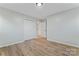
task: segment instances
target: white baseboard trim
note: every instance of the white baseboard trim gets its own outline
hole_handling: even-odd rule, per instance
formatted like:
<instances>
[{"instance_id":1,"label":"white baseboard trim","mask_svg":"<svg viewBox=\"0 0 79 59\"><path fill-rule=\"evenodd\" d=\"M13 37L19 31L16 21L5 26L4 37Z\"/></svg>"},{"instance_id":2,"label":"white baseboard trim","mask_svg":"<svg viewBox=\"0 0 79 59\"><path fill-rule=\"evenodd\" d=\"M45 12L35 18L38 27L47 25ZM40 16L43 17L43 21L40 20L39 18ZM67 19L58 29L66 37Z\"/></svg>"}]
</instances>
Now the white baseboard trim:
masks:
<instances>
[{"instance_id":1,"label":"white baseboard trim","mask_svg":"<svg viewBox=\"0 0 79 59\"><path fill-rule=\"evenodd\" d=\"M8 43L2 44L1 43L0 48L5 47L16 44L24 42L26 40L20 40L22 41L17 41Z\"/></svg>"},{"instance_id":2,"label":"white baseboard trim","mask_svg":"<svg viewBox=\"0 0 79 59\"><path fill-rule=\"evenodd\" d=\"M62 44L75 47L78 48L79 48L79 45L72 44L65 42L61 41L63 42L60 41L52 40L49 39L48 41L56 42Z\"/></svg>"},{"instance_id":3,"label":"white baseboard trim","mask_svg":"<svg viewBox=\"0 0 79 59\"><path fill-rule=\"evenodd\" d=\"M3 44L5 43L1 44L0 43L0 48L5 47L16 44L21 43L27 40L24 40L26 39L17 41L11 42L10 42ZM31 40L33 38L28 39Z\"/></svg>"}]
</instances>

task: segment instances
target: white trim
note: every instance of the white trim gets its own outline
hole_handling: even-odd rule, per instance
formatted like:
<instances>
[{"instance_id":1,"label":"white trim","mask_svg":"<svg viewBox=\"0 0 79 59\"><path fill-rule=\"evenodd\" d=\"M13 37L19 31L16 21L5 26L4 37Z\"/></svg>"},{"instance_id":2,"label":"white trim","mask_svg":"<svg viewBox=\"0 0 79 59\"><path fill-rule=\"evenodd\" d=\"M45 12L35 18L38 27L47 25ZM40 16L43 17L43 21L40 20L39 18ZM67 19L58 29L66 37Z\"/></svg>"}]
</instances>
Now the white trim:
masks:
<instances>
[{"instance_id":1,"label":"white trim","mask_svg":"<svg viewBox=\"0 0 79 59\"><path fill-rule=\"evenodd\" d=\"M62 44L75 47L79 48L79 45L77 45L65 42L61 41L63 42L60 41L48 39L48 41L56 42Z\"/></svg>"},{"instance_id":2,"label":"white trim","mask_svg":"<svg viewBox=\"0 0 79 59\"><path fill-rule=\"evenodd\" d=\"M24 42L26 40L22 40L22 41L10 42L11 43L2 44L1 43L0 48L12 45Z\"/></svg>"},{"instance_id":3,"label":"white trim","mask_svg":"<svg viewBox=\"0 0 79 59\"><path fill-rule=\"evenodd\" d=\"M8 43L2 44L1 43L0 48L5 47L16 44L17 44L21 43L27 40L24 40L26 39L18 41ZM33 38L28 39L31 40Z\"/></svg>"}]
</instances>

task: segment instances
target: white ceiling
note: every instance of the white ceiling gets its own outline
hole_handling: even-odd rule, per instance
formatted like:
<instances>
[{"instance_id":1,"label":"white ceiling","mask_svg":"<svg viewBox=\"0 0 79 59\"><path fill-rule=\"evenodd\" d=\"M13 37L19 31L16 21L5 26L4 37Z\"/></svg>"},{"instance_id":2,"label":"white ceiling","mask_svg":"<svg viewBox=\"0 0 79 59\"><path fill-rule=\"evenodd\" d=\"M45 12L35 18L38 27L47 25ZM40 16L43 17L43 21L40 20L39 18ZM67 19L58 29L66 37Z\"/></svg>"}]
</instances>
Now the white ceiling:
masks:
<instances>
[{"instance_id":1,"label":"white ceiling","mask_svg":"<svg viewBox=\"0 0 79 59\"><path fill-rule=\"evenodd\" d=\"M40 7L35 6L35 3L0 3L0 7L8 8L9 9L17 12L22 13L26 15L27 15L37 18L41 18L39 19L45 18L50 15L60 12L70 9L74 8L79 6L79 4L77 3L46 3L42 5L44 6Z\"/></svg>"}]
</instances>

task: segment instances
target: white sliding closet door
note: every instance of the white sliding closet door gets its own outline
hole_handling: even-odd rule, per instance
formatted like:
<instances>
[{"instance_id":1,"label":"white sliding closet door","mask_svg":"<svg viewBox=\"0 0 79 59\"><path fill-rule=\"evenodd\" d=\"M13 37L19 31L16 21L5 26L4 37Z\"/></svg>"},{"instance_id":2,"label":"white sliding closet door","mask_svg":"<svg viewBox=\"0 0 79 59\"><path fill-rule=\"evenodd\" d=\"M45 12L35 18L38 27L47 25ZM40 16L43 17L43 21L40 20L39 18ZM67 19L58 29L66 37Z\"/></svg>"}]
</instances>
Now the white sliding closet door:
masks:
<instances>
[{"instance_id":1,"label":"white sliding closet door","mask_svg":"<svg viewBox=\"0 0 79 59\"><path fill-rule=\"evenodd\" d=\"M26 20L28 19L24 20L24 39L26 40L31 39L36 37L36 21L31 20L33 21L30 20Z\"/></svg>"}]
</instances>

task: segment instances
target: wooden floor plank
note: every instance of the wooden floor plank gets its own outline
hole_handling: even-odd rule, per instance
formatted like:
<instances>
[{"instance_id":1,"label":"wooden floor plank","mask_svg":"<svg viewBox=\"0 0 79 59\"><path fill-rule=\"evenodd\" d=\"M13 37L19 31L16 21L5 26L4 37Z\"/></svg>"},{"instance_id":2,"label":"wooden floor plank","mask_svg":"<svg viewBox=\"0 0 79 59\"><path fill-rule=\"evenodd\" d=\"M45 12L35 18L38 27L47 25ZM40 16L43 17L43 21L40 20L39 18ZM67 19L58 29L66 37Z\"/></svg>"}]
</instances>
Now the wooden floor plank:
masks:
<instances>
[{"instance_id":1,"label":"wooden floor plank","mask_svg":"<svg viewBox=\"0 0 79 59\"><path fill-rule=\"evenodd\" d=\"M54 42L47 41L47 39L42 37L38 38L34 38L30 40L27 40L21 43L16 44L1 48L0 49L0 56L79 56L79 48L74 47L62 44Z\"/></svg>"}]
</instances>

